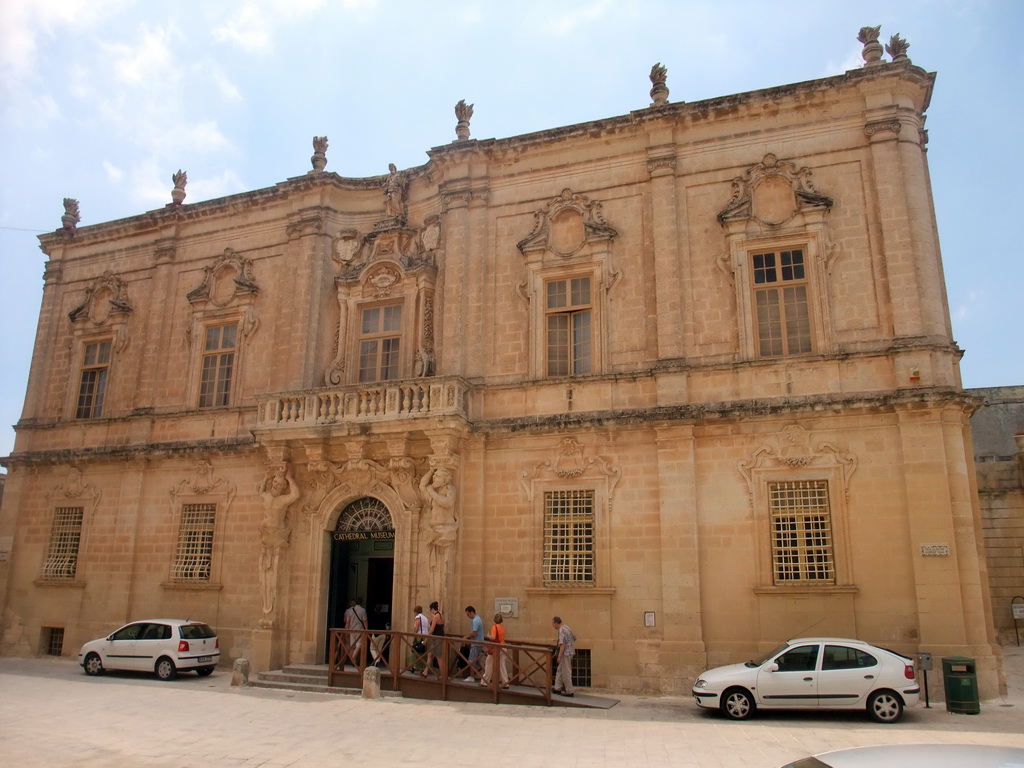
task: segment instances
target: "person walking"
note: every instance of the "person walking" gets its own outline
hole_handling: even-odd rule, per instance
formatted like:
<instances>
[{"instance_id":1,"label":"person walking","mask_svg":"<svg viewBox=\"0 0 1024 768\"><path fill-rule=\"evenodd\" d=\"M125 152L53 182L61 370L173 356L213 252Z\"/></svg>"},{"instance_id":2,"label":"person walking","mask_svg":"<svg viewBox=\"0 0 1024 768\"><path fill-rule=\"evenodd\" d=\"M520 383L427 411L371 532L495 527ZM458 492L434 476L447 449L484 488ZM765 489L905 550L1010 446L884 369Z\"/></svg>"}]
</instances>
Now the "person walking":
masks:
<instances>
[{"instance_id":1,"label":"person walking","mask_svg":"<svg viewBox=\"0 0 1024 768\"><path fill-rule=\"evenodd\" d=\"M467 606L465 610L467 616L471 622L471 632L465 636L465 639L473 641L469 649L468 664L466 668L467 675L464 682L470 682L474 681L476 674L479 674L478 665L479 658L482 654L482 647L479 643L484 640L484 631L482 618L478 616L473 606Z\"/></svg>"},{"instance_id":2,"label":"person walking","mask_svg":"<svg viewBox=\"0 0 1024 768\"><path fill-rule=\"evenodd\" d=\"M433 664L437 664L440 673L441 655L441 646L442 642L439 638L445 636L445 618L439 607L439 603L435 601L430 603L429 610L431 618L427 633L432 637L428 642L427 666L421 673L423 677L427 677Z\"/></svg>"},{"instance_id":3,"label":"person walking","mask_svg":"<svg viewBox=\"0 0 1024 768\"><path fill-rule=\"evenodd\" d=\"M501 686L506 689L509 687L510 679L507 667L505 649L489 647L485 650L487 654L485 661L484 673L481 679L481 685L486 687L491 685L493 678L495 659L498 658L498 663ZM503 623L503 616L497 612L494 616L494 624L485 639L490 642L504 644L506 633Z\"/></svg>"},{"instance_id":4,"label":"person walking","mask_svg":"<svg viewBox=\"0 0 1024 768\"><path fill-rule=\"evenodd\" d=\"M574 697L571 675L572 669L572 659L575 654L575 642L576 638L571 629L563 623L561 617L555 616L552 621L557 634L558 649L557 654L557 668L553 685L554 692L565 697Z\"/></svg>"},{"instance_id":5,"label":"person walking","mask_svg":"<svg viewBox=\"0 0 1024 768\"><path fill-rule=\"evenodd\" d=\"M349 657L354 665L358 667L360 663L359 654L363 644L363 632L356 633L352 630L368 630L368 618L366 610L362 605L362 597L356 597L350 604L344 615L344 627L350 634L346 635Z\"/></svg>"}]
</instances>

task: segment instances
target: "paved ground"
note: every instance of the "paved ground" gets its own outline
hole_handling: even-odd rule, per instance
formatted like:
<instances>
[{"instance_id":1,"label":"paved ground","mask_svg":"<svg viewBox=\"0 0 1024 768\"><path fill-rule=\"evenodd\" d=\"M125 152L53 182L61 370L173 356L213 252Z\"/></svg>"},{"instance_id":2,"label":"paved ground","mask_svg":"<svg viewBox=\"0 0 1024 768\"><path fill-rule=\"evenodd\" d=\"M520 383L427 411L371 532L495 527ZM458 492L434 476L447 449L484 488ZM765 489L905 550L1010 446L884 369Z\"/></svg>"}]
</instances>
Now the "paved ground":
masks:
<instances>
[{"instance_id":1,"label":"paved ground","mask_svg":"<svg viewBox=\"0 0 1024 768\"><path fill-rule=\"evenodd\" d=\"M873 724L860 714L762 713L754 720L737 724L697 709L688 697L622 697L620 705L605 711L397 700L366 700L356 697L230 688L230 673L222 670L208 679L186 674L169 684L141 675L112 673L88 679L72 659L0 659L0 764L7 766L47 766L161 768L372 766L434 766L448 768L503 765L532 767L683 766L690 768L776 768L798 757L831 749L882 743L969 743L1024 747L1024 649L1006 648L1009 696L983 703L980 715L953 715L941 704L911 709L898 725ZM940 675L932 673L932 687L941 686Z\"/></svg>"}]
</instances>

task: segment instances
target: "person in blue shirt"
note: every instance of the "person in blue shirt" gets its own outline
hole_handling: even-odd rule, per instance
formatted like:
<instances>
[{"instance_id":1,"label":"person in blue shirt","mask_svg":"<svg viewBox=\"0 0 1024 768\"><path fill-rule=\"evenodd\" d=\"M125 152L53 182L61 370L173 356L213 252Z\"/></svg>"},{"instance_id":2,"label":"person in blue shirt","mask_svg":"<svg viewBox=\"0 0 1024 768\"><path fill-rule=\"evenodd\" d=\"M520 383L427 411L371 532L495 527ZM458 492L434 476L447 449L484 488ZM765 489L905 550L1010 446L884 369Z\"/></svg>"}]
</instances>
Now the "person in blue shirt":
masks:
<instances>
[{"instance_id":1,"label":"person in blue shirt","mask_svg":"<svg viewBox=\"0 0 1024 768\"><path fill-rule=\"evenodd\" d=\"M467 616L471 622L471 632L465 636L465 639L473 641L485 641L483 619L477 615L474 606L467 606L465 610ZM468 665L466 668L467 675L464 681L469 682L474 681L475 675L479 674L478 665L484 647L475 643L470 646Z\"/></svg>"}]
</instances>

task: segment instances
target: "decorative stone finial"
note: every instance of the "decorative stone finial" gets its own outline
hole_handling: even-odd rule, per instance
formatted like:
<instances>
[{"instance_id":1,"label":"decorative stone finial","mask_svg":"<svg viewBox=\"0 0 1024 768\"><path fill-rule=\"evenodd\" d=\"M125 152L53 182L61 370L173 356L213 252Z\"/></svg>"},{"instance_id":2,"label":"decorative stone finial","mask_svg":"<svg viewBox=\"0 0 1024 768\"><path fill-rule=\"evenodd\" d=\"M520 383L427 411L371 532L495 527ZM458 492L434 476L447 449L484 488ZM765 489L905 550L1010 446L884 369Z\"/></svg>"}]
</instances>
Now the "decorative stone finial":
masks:
<instances>
[{"instance_id":1,"label":"decorative stone finial","mask_svg":"<svg viewBox=\"0 0 1024 768\"><path fill-rule=\"evenodd\" d=\"M71 198L64 198L63 201L65 212L61 219L64 232L74 233L80 220L79 201Z\"/></svg>"},{"instance_id":2,"label":"decorative stone finial","mask_svg":"<svg viewBox=\"0 0 1024 768\"><path fill-rule=\"evenodd\" d=\"M863 45L862 56L865 62L865 66L871 66L880 63L883 50L882 46L878 41L881 25L873 27L862 27L857 38Z\"/></svg>"},{"instance_id":3,"label":"decorative stone finial","mask_svg":"<svg viewBox=\"0 0 1024 768\"><path fill-rule=\"evenodd\" d=\"M884 48L889 54L894 62L903 61L910 62L907 52L910 46L906 40L900 37L897 33L891 37L889 42Z\"/></svg>"},{"instance_id":4,"label":"decorative stone finial","mask_svg":"<svg viewBox=\"0 0 1024 768\"><path fill-rule=\"evenodd\" d=\"M187 173L179 169L176 173L172 175L172 181L174 185L171 195L173 205L180 205L186 196L185 187L187 184Z\"/></svg>"},{"instance_id":5,"label":"decorative stone finial","mask_svg":"<svg viewBox=\"0 0 1024 768\"><path fill-rule=\"evenodd\" d=\"M652 99L652 106L660 106L668 103L669 90L666 85L667 73L667 67L663 66L659 62L652 66L649 76L653 86L650 91L650 95Z\"/></svg>"},{"instance_id":6,"label":"decorative stone finial","mask_svg":"<svg viewBox=\"0 0 1024 768\"><path fill-rule=\"evenodd\" d=\"M455 129L458 141L468 140L470 134L470 121L473 115L474 104L467 105L465 100L460 100L455 106L455 112L458 122Z\"/></svg>"},{"instance_id":7,"label":"decorative stone finial","mask_svg":"<svg viewBox=\"0 0 1024 768\"><path fill-rule=\"evenodd\" d=\"M313 171L318 172L323 170L327 163L326 153L328 146L328 138L325 136L313 136L312 143L314 150L314 154L310 158L312 163Z\"/></svg>"}]
</instances>

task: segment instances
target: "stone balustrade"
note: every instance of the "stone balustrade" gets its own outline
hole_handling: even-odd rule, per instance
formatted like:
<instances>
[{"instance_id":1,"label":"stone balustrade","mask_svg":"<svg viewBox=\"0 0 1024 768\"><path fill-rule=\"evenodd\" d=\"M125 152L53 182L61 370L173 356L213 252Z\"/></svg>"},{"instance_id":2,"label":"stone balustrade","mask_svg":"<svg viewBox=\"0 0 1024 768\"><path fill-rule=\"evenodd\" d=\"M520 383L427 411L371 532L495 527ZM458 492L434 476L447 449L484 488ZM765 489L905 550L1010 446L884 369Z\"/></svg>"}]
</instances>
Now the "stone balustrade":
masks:
<instances>
[{"instance_id":1,"label":"stone balustrade","mask_svg":"<svg viewBox=\"0 0 1024 768\"><path fill-rule=\"evenodd\" d=\"M257 428L308 426L348 422L366 422L455 415L468 418L468 400L470 389L469 383L459 377L431 377L274 394L257 397Z\"/></svg>"}]
</instances>

